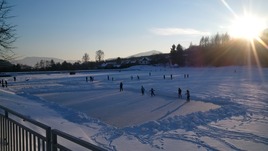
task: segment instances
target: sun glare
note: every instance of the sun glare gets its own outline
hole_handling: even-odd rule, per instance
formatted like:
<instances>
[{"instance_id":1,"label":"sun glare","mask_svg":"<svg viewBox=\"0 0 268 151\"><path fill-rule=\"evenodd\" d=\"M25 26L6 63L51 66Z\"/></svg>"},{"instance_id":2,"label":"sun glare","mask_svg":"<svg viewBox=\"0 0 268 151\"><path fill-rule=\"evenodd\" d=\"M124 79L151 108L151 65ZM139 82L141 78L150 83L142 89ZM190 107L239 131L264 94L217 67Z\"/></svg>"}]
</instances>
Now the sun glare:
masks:
<instances>
[{"instance_id":1,"label":"sun glare","mask_svg":"<svg viewBox=\"0 0 268 151\"><path fill-rule=\"evenodd\" d=\"M233 21L231 26L230 29L230 33L233 37L240 38L244 38L250 40L256 39L260 36L261 32L265 29L266 25L265 24L265 20L255 16L249 15L244 15L246 16L238 17Z\"/></svg>"}]
</instances>

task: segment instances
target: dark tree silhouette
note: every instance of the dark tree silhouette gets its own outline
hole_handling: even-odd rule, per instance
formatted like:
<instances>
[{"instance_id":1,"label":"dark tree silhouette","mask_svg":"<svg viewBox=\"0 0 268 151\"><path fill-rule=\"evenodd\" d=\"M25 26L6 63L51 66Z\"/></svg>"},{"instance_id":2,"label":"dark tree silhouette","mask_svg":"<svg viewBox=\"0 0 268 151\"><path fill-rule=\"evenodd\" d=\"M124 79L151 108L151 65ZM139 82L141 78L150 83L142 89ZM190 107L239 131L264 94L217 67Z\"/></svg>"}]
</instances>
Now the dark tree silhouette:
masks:
<instances>
[{"instance_id":1,"label":"dark tree silhouette","mask_svg":"<svg viewBox=\"0 0 268 151\"><path fill-rule=\"evenodd\" d=\"M82 62L85 63L89 61L90 59L89 55L88 55L86 52L82 58Z\"/></svg>"},{"instance_id":2,"label":"dark tree silhouette","mask_svg":"<svg viewBox=\"0 0 268 151\"><path fill-rule=\"evenodd\" d=\"M184 58L183 49L181 45L179 43L176 48L177 54L177 58L178 56L177 61L178 65L180 66L184 66Z\"/></svg>"},{"instance_id":3,"label":"dark tree silhouette","mask_svg":"<svg viewBox=\"0 0 268 151\"><path fill-rule=\"evenodd\" d=\"M177 62L178 55L176 51L176 47L175 44L173 44L170 51L170 59L172 64L176 64Z\"/></svg>"},{"instance_id":4,"label":"dark tree silhouette","mask_svg":"<svg viewBox=\"0 0 268 151\"><path fill-rule=\"evenodd\" d=\"M104 52L102 50L98 50L97 52L96 50L96 59L95 57L96 61L97 62L101 62L104 58Z\"/></svg>"},{"instance_id":5,"label":"dark tree silhouette","mask_svg":"<svg viewBox=\"0 0 268 151\"><path fill-rule=\"evenodd\" d=\"M9 12L10 12L12 7L7 4L6 0L0 0L0 59L2 59L9 60L13 58L15 54L14 55L13 49L15 48L11 45L15 42L16 39L15 30L16 25L12 25L7 22L8 18L9 19L13 17L9 16Z\"/></svg>"},{"instance_id":6,"label":"dark tree silhouette","mask_svg":"<svg viewBox=\"0 0 268 151\"><path fill-rule=\"evenodd\" d=\"M184 66L184 54L182 46L179 44L178 43L177 47L173 44L171 48L170 55L170 57L172 64L176 64L180 66Z\"/></svg>"},{"instance_id":7,"label":"dark tree silhouette","mask_svg":"<svg viewBox=\"0 0 268 151\"><path fill-rule=\"evenodd\" d=\"M122 60L119 56L116 60L116 62L119 66L121 64Z\"/></svg>"}]
</instances>

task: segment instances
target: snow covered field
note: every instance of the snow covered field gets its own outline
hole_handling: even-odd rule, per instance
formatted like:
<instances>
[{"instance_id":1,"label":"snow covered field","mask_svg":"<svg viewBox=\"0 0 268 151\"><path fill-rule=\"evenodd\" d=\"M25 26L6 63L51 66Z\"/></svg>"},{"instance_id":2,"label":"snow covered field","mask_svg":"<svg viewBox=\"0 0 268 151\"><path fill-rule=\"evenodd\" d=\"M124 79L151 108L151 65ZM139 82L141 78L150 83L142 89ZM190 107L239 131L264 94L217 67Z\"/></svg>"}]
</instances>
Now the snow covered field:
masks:
<instances>
[{"instance_id":1,"label":"snow covered field","mask_svg":"<svg viewBox=\"0 0 268 151\"><path fill-rule=\"evenodd\" d=\"M185 150L268 150L268 69L251 68L245 67L199 68L170 68L146 66L137 66L123 70L82 71L72 75L66 72L22 73L16 73L17 81L13 82L13 78L7 78L9 84L8 88L0 88L0 104L48 125L100 146L108 150L166 150L170 151ZM186 102L185 92L189 88L191 96L191 102ZM179 86L182 90L183 98L179 100L177 92ZM155 89L156 96L151 97L149 91L151 87ZM94 82L86 81L88 76L94 76ZM119 82L123 82L123 92L119 91ZM145 89L145 95L140 94L142 84ZM189 74L189 78L184 78L184 74Z\"/></svg>"}]
</instances>

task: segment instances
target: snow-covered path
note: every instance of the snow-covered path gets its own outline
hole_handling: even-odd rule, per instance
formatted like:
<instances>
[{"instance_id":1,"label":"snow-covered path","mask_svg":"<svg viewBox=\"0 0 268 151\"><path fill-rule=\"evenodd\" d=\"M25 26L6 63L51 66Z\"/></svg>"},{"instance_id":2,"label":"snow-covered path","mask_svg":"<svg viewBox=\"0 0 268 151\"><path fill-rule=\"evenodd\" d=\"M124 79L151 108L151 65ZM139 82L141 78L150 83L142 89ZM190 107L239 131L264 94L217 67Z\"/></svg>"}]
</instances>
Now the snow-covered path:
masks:
<instances>
[{"instance_id":1,"label":"snow-covered path","mask_svg":"<svg viewBox=\"0 0 268 151\"><path fill-rule=\"evenodd\" d=\"M121 71L81 72L71 76L65 73L30 74L32 73L18 74L16 83L9 79L10 86L1 90L1 104L14 109L34 119L44 122L78 137L95 143L109 150L268 150L268 144L268 70L264 69L240 67L210 68L169 68L140 66ZM191 101L186 103L184 94L187 88L191 93ZM177 90L179 86L183 91L183 99L178 99ZM149 88L155 88L156 96L150 97ZM85 76L94 76L94 82L86 82ZM119 92L119 82L124 83L124 92ZM147 93L142 97L140 89L143 84ZM184 74L189 74L189 78L184 78ZM109 74L110 80L106 79Z\"/></svg>"}]
</instances>

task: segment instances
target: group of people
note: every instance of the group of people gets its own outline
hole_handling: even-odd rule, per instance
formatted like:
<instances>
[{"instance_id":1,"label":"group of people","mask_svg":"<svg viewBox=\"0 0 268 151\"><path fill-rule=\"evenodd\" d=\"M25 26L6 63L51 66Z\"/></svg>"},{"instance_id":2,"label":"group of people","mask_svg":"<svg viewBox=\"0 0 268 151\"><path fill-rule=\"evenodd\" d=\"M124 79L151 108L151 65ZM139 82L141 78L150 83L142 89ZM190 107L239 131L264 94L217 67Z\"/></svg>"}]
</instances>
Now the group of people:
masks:
<instances>
[{"instance_id":1,"label":"group of people","mask_svg":"<svg viewBox=\"0 0 268 151\"><path fill-rule=\"evenodd\" d=\"M140 80L140 78L138 74L137 76L137 80ZM133 76L131 76L131 80L133 80Z\"/></svg>"},{"instance_id":2,"label":"group of people","mask_svg":"<svg viewBox=\"0 0 268 151\"><path fill-rule=\"evenodd\" d=\"M185 94L186 96L186 101L190 101L190 91L188 90L187 89ZM182 98L182 92L181 88L178 88L178 97L181 98ZM155 92L154 94L155 90L152 88L151 87L150 91L149 91L151 96L155 96ZM145 89L143 85L141 87L141 92L143 96L145 93ZM120 87L119 85L120 92L123 91L123 84L124 83L120 82Z\"/></svg>"},{"instance_id":3,"label":"group of people","mask_svg":"<svg viewBox=\"0 0 268 151\"><path fill-rule=\"evenodd\" d=\"M170 77L171 81L173 79L173 75L171 73ZM163 75L163 79L166 79L166 77L167 76Z\"/></svg>"},{"instance_id":4,"label":"group of people","mask_svg":"<svg viewBox=\"0 0 268 151\"><path fill-rule=\"evenodd\" d=\"M93 82L94 81L94 77L92 76L89 77L90 82ZM88 77L86 77L86 82L88 82Z\"/></svg>"},{"instance_id":5,"label":"group of people","mask_svg":"<svg viewBox=\"0 0 268 151\"><path fill-rule=\"evenodd\" d=\"M190 91L188 90L187 89L185 94L186 96L186 100L189 101L190 101ZM181 88L178 88L178 98L182 98L182 92Z\"/></svg>"},{"instance_id":6,"label":"group of people","mask_svg":"<svg viewBox=\"0 0 268 151\"><path fill-rule=\"evenodd\" d=\"M187 89L185 94L186 96L186 101L190 101L190 91L188 90ZM182 92L181 88L178 88L178 98L180 98L181 100L182 96ZM151 88L149 91L151 96L155 96L155 89ZM120 82L119 87L120 92L124 91L123 90L123 82ZM145 90L144 86L141 86L141 94L143 95L145 94ZM189 78L189 74L184 74L184 78ZM90 77L90 81L93 81L94 79L91 75ZM110 76L108 74L107 76L107 80L110 80ZM173 79L173 75L171 73L170 78ZM137 79L139 80L140 78L137 74ZM133 80L133 76L131 76L131 80ZM88 77L86 77L86 81L88 81ZM163 75L164 80L165 79L165 75ZM112 80L113 82L113 78L112 76ZM151 75L151 73L148 74Z\"/></svg>"},{"instance_id":7,"label":"group of people","mask_svg":"<svg viewBox=\"0 0 268 151\"><path fill-rule=\"evenodd\" d=\"M108 74L107 76L107 80L110 80L110 76ZM111 80L114 81L114 77L111 77Z\"/></svg>"},{"instance_id":8,"label":"group of people","mask_svg":"<svg viewBox=\"0 0 268 151\"><path fill-rule=\"evenodd\" d=\"M184 78L189 78L189 74L184 74Z\"/></svg>"},{"instance_id":9,"label":"group of people","mask_svg":"<svg viewBox=\"0 0 268 151\"><path fill-rule=\"evenodd\" d=\"M7 87L8 85L7 80L2 80L4 79L0 80L0 82L2 86L3 87Z\"/></svg>"},{"instance_id":10,"label":"group of people","mask_svg":"<svg viewBox=\"0 0 268 151\"><path fill-rule=\"evenodd\" d=\"M6 87L8 87L8 82L5 78L5 81L3 78L1 81L0 79L0 83L3 88ZM15 75L13 78L13 79L15 83L17 79Z\"/></svg>"}]
</instances>

